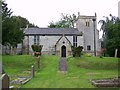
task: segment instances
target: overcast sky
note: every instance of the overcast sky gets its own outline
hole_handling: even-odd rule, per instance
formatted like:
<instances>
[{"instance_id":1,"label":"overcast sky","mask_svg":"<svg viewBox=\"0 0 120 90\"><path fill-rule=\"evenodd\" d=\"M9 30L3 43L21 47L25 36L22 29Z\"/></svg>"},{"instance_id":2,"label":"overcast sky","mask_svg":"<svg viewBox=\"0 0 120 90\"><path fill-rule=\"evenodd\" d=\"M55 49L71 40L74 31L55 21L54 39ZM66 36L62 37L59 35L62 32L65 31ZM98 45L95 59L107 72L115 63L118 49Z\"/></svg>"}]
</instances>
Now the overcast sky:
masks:
<instances>
[{"instance_id":1,"label":"overcast sky","mask_svg":"<svg viewBox=\"0 0 120 90\"><path fill-rule=\"evenodd\" d=\"M96 11L97 15L97 22L105 16L109 16L109 14L112 14L114 16L118 16L118 3L120 0L6 0L7 4L8 4L8 8L11 8L13 12L13 15L19 15L26 18L32 23L40 27L47 27L52 20L53 22L58 21L61 17L61 13L70 14L77 14L79 11L81 15L94 15ZM100 25L97 25L98 30L100 27Z\"/></svg>"},{"instance_id":2,"label":"overcast sky","mask_svg":"<svg viewBox=\"0 0 120 90\"><path fill-rule=\"evenodd\" d=\"M104 16L108 16L110 13L115 16L118 16L118 1L120 1L120 0L6 0L6 1L8 4L8 8L11 8L13 12L13 15L18 15L22 16L26 18L32 23L39 26L40 27L47 27L48 24L49 26L49 22L54 21L54 22L59 20L61 17L61 13L70 14L75 13L76 15L79 11L81 15L94 15L95 11L97 14L97 20L99 21Z\"/></svg>"}]
</instances>

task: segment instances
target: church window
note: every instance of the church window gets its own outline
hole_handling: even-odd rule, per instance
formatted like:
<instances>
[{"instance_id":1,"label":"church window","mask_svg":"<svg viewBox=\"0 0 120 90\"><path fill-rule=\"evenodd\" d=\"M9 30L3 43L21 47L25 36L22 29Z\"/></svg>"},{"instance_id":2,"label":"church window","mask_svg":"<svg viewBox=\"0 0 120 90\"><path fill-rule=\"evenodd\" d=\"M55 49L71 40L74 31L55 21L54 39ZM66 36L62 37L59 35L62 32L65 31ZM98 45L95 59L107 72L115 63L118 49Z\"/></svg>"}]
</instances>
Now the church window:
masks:
<instances>
[{"instance_id":1,"label":"church window","mask_svg":"<svg viewBox=\"0 0 120 90\"><path fill-rule=\"evenodd\" d=\"M39 36L34 36L34 44L40 45L39 44Z\"/></svg>"},{"instance_id":2,"label":"church window","mask_svg":"<svg viewBox=\"0 0 120 90\"><path fill-rule=\"evenodd\" d=\"M73 36L73 46L76 47L77 47L77 36Z\"/></svg>"},{"instance_id":3,"label":"church window","mask_svg":"<svg viewBox=\"0 0 120 90\"><path fill-rule=\"evenodd\" d=\"M36 44L36 36L34 36L34 44Z\"/></svg>"},{"instance_id":4,"label":"church window","mask_svg":"<svg viewBox=\"0 0 120 90\"><path fill-rule=\"evenodd\" d=\"M87 47L87 50L91 50L91 46L89 44Z\"/></svg>"}]
</instances>

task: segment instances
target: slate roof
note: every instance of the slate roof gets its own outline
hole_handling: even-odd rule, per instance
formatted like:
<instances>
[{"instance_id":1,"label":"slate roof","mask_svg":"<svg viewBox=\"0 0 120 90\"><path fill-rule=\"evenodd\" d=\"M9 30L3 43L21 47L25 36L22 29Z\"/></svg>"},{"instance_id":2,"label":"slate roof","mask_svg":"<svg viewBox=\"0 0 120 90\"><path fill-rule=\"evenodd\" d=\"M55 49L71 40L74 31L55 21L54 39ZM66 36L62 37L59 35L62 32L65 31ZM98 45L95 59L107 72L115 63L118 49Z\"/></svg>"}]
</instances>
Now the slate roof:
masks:
<instances>
[{"instance_id":1,"label":"slate roof","mask_svg":"<svg viewBox=\"0 0 120 90\"><path fill-rule=\"evenodd\" d=\"M64 35L62 34L67 35L69 36L70 35L78 35L79 37L80 33L77 29L71 28L29 28L25 30L25 34L28 35Z\"/></svg>"}]
</instances>

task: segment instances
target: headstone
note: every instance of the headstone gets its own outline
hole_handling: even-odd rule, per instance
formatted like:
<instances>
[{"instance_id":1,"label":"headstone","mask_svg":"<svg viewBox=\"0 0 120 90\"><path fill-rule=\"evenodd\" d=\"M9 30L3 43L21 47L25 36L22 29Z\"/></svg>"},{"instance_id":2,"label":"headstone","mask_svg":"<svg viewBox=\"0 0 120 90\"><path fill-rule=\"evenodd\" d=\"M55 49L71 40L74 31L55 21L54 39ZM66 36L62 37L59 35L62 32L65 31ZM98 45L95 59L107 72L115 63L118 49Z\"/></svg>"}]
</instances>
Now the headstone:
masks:
<instances>
[{"instance_id":1,"label":"headstone","mask_svg":"<svg viewBox=\"0 0 120 90\"><path fill-rule=\"evenodd\" d=\"M0 77L0 90L2 89L2 85L1 74Z\"/></svg>"},{"instance_id":2,"label":"headstone","mask_svg":"<svg viewBox=\"0 0 120 90\"><path fill-rule=\"evenodd\" d=\"M117 50L116 48L115 53L115 57L117 57L118 48Z\"/></svg>"},{"instance_id":3,"label":"headstone","mask_svg":"<svg viewBox=\"0 0 120 90\"><path fill-rule=\"evenodd\" d=\"M2 73L2 60L0 55L0 77L1 79ZM2 80L0 79L0 90L2 89Z\"/></svg>"},{"instance_id":4,"label":"headstone","mask_svg":"<svg viewBox=\"0 0 120 90\"><path fill-rule=\"evenodd\" d=\"M38 67L39 70L40 68L40 56L37 61Z\"/></svg>"},{"instance_id":5,"label":"headstone","mask_svg":"<svg viewBox=\"0 0 120 90\"><path fill-rule=\"evenodd\" d=\"M9 90L9 76L7 74L3 74L1 78L2 80L2 90L6 90L4 89Z\"/></svg>"},{"instance_id":6,"label":"headstone","mask_svg":"<svg viewBox=\"0 0 120 90\"><path fill-rule=\"evenodd\" d=\"M34 65L32 65L31 68L31 77L32 79L35 75Z\"/></svg>"}]
</instances>

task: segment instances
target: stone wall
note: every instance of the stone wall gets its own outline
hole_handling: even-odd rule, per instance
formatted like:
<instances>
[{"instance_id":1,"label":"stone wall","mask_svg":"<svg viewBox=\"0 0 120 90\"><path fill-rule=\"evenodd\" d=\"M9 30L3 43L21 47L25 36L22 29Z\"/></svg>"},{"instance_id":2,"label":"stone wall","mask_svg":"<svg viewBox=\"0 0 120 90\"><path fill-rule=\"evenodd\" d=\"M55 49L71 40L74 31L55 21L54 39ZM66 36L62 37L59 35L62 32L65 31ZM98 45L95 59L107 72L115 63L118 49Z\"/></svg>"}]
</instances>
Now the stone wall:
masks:
<instances>
[{"instance_id":1,"label":"stone wall","mask_svg":"<svg viewBox=\"0 0 120 90\"><path fill-rule=\"evenodd\" d=\"M42 52L44 54L53 54L57 53L57 55L60 55L61 51L60 52L61 48L62 44L63 46L62 42L65 41L66 43L65 42L66 45L64 46L67 46L67 52L68 50L70 54L71 50L71 46L68 41L70 41L73 46L73 36L66 36L66 39L65 37L61 39L61 38L63 36L39 36L39 45L43 45ZM31 46L32 45L34 44L34 36L28 36L30 37L27 39L27 37L26 36L25 42L27 42L28 42L28 43L24 43L24 46L26 46L26 49L28 44L29 43L29 53L33 53ZM80 46L78 45L83 46L83 36L78 36L78 41L77 45ZM57 49L55 53L55 46L58 41L60 42L59 45L58 44ZM60 39L62 40L60 41L58 40ZM28 39L30 40L28 41L27 41ZM68 53L67 54L68 56Z\"/></svg>"}]
</instances>

